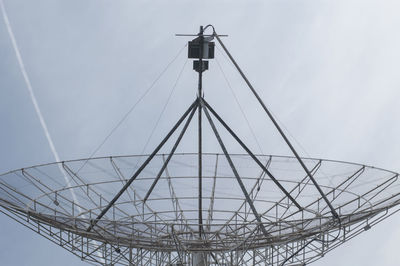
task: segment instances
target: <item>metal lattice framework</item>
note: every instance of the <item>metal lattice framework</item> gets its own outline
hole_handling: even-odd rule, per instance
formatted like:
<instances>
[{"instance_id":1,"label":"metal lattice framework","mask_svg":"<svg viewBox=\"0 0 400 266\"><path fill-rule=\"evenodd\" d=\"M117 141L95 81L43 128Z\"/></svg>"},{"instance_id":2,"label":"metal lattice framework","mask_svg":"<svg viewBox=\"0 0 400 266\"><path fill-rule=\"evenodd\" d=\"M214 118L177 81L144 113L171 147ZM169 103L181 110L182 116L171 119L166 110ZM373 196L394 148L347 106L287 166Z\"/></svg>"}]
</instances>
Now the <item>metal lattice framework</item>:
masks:
<instances>
[{"instance_id":1,"label":"metal lattice framework","mask_svg":"<svg viewBox=\"0 0 400 266\"><path fill-rule=\"evenodd\" d=\"M204 30L213 26L201 27L196 39L189 43L189 58L195 58L194 69L199 73L198 96L151 154L94 158L53 163L25 168L0 175L0 211L90 263L105 265L274 265L305 265L319 259L326 253L383 220L399 210L400 192L397 173L364 165L321 159L301 158L221 40L215 29L211 35L204 35ZM202 73L209 68L207 59L212 59L214 43L209 42L215 37L218 41L292 152L293 156L256 155L202 96ZM198 153L175 153L178 147L197 112ZM203 115L219 145L220 153L206 153L202 152L203 132ZM245 154L230 154L227 142L221 138L221 129L230 136L232 140L244 150ZM165 154L159 153L168 142L171 147L170 152Z\"/></svg>"},{"instance_id":2,"label":"metal lattice framework","mask_svg":"<svg viewBox=\"0 0 400 266\"><path fill-rule=\"evenodd\" d=\"M317 159L303 159L313 174L340 217L340 223L336 221L323 199L298 165L296 158L261 155L256 156L289 192L304 209L300 211L254 162L249 155L231 155L245 187L262 218L262 224L268 232L267 237L262 231L232 172L224 154L203 154L203 206L204 228L203 238L199 238L197 207L197 154L175 154L148 200L144 201L145 196L158 171L169 155L155 155L151 164L136 179L133 184L96 226L95 231L86 232L93 218L97 216L147 156L127 156L90 159L80 174L75 173L86 160L80 160L36 166L10 172L0 176L0 203L3 212L85 260L108 265L118 264L127 265L148 265L191 264L195 253L214 254L205 257L208 265L280 265L300 265L314 261L330 250L359 234L397 211L400 198L398 174L393 172L357 164ZM67 185L60 168L67 176L71 185Z\"/></svg>"}]
</instances>

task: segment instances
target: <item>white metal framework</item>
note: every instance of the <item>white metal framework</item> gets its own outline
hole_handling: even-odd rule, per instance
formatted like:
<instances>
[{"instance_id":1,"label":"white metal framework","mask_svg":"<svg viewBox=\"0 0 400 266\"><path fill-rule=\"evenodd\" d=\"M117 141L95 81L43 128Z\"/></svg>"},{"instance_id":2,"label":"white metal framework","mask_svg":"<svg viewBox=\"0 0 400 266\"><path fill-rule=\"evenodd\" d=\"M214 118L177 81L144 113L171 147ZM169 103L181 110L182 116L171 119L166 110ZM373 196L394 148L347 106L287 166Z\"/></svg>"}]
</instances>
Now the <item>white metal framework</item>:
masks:
<instances>
[{"instance_id":1,"label":"white metal framework","mask_svg":"<svg viewBox=\"0 0 400 266\"><path fill-rule=\"evenodd\" d=\"M340 216L340 224L332 215L324 201L299 166L295 158L263 155L257 156L287 189L304 209L299 211L248 155L231 155L243 182L262 219L262 224L268 232L267 237L262 231L239 187L224 154L203 154L203 218L203 237L199 238L197 210L197 154L175 154L147 202L143 200L160 167L165 161L169 154L155 155L154 160L96 226L95 231L87 232L92 219L96 217L114 195L147 156L127 156L90 159L80 173L75 173L85 160L80 160L36 166L10 172L0 176L0 204L4 213L85 260L106 265L188 265L193 263L193 254L206 254L207 265L300 265L314 261L329 251L398 211L398 204L400 199L398 173L357 164L317 159L303 159ZM71 186L67 187L59 169L60 165L71 181ZM75 194L76 202L71 199L71 193Z\"/></svg>"}]
</instances>

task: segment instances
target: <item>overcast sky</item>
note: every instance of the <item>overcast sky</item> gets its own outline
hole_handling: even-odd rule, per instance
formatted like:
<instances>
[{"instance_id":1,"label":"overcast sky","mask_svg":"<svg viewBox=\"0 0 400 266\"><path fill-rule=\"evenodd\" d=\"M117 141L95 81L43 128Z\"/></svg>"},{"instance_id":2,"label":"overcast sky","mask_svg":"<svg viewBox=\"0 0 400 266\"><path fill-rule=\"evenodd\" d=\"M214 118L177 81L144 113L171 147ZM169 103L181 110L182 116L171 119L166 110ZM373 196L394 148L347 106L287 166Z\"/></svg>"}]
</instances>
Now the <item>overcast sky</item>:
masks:
<instances>
[{"instance_id":1,"label":"overcast sky","mask_svg":"<svg viewBox=\"0 0 400 266\"><path fill-rule=\"evenodd\" d=\"M197 33L199 25L214 24L218 33L230 35L224 41L261 96L283 124L301 155L363 163L399 172L400 144L400 112L399 108L400 86L400 1L296 1L199 1L67 0L4 0L12 28L40 107L61 160L88 157L183 46L188 39L173 36L177 33ZM0 168L2 172L55 160L50 149L31 100L17 61L3 18L0 22ZM186 61L185 49L160 80L96 155L140 154L179 73ZM328 254L314 265L348 265L395 266L400 260L398 245L400 240L399 215L391 218ZM3 215L0 215L0 259L2 265L87 265L73 255L32 232ZM290 154L245 86L218 49L216 55L243 107L265 154ZM258 148L218 67L214 60L204 78L205 96L249 144L254 150ZM196 94L196 75L188 62L160 122L145 151L150 152L178 116L193 100ZM204 143L206 151L217 151L212 140ZM186 141L180 151L194 151L195 146Z\"/></svg>"}]
</instances>

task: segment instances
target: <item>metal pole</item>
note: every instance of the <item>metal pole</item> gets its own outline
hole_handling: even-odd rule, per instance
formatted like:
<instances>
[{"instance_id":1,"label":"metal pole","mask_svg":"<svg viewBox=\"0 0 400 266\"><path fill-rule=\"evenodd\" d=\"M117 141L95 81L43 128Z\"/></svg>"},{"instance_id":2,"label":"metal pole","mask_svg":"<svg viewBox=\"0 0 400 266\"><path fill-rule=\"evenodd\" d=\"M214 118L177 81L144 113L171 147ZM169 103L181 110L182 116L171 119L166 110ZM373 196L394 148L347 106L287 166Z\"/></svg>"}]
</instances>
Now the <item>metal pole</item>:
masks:
<instances>
[{"instance_id":1,"label":"metal pole","mask_svg":"<svg viewBox=\"0 0 400 266\"><path fill-rule=\"evenodd\" d=\"M96 219L92 220L90 225L87 230L89 233L92 229L97 223L107 212L118 199L137 177L158 152L171 136L187 116L195 106L197 103L198 105L198 99L196 99L182 116L162 141L156 148L153 152L146 160L130 179L117 194L102 211L97 217Z\"/></svg>"},{"instance_id":2,"label":"metal pole","mask_svg":"<svg viewBox=\"0 0 400 266\"><path fill-rule=\"evenodd\" d=\"M245 75L230 53L221 40L218 35L214 31L214 35L234 65L252 92L255 96L262 107L267 114L270 119L273 123L288 146L304 170L310 178L316 188L323 198L326 203L329 207L332 213L335 218L340 219L340 218L336 211L320 187L307 167L291 143L282 130L279 125L258 94Z\"/></svg>"},{"instance_id":3,"label":"metal pole","mask_svg":"<svg viewBox=\"0 0 400 266\"><path fill-rule=\"evenodd\" d=\"M202 110L201 112L202 107L200 103L200 99L202 96L202 83L203 61L203 49L204 41L203 30L203 26L200 26L199 40L199 66L198 89L199 108L198 111L198 212L199 234L200 238L202 238L203 227L202 206Z\"/></svg>"}]
</instances>

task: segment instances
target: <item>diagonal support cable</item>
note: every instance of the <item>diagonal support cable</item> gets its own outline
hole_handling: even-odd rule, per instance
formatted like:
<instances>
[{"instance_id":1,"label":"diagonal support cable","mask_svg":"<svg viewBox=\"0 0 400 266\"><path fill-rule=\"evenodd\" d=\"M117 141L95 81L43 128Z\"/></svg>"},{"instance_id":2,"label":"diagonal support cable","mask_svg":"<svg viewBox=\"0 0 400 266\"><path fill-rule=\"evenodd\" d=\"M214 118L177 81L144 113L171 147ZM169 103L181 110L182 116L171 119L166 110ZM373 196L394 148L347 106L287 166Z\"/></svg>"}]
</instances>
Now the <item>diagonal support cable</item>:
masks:
<instances>
[{"instance_id":1,"label":"diagonal support cable","mask_svg":"<svg viewBox=\"0 0 400 266\"><path fill-rule=\"evenodd\" d=\"M254 88L232 56L228 50L225 46L220 38L215 31L213 35L217 40L236 68L260 104L272 122L298 161L301 166L309 177L318 191L319 192L330 209L332 214L335 218L340 219L338 214L315 179L312 174L303 161L291 143L282 130L270 111L268 109Z\"/></svg>"},{"instance_id":2,"label":"diagonal support cable","mask_svg":"<svg viewBox=\"0 0 400 266\"><path fill-rule=\"evenodd\" d=\"M231 135L242 147L251 157L271 179L279 188L296 206L300 211L303 209L297 202L290 194L280 183L264 165L251 151L234 132L225 122L208 103L203 99L203 102L207 109L211 110L210 111L225 128Z\"/></svg>"},{"instance_id":3,"label":"diagonal support cable","mask_svg":"<svg viewBox=\"0 0 400 266\"><path fill-rule=\"evenodd\" d=\"M251 199L239 175L229 154L228 153L226 148L223 142L207 109L205 105L204 106L203 98L200 98L201 104L203 108L205 114L219 143L232 170L247 201L263 233L266 237L271 237L271 236L267 231L264 226L262 222L261 217L257 211L252 200Z\"/></svg>"},{"instance_id":4,"label":"diagonal support cable","mask_svg":"<svg viewBox=\"0 0 400 266\"><path fill-rule=\"evenodd\" d=\"M143 170L152 159L168 140L192 110L198 103L198 100L196 99L182 116L177 122L174 126L161 142L152 153L135 173L116 195L102 211L97 217L96 219L92 220L90 225L87 230L89 233L92 229L97 223L107 212L112 206L127 189L131 184Z\"/></svg>"},{"instance_id":5,"label":"diagonal support cable","mask_svg":"<svg viewBox=\"0 0 400 266\"><path fill-rule=\"evenodd\" d=\"M145 197L144 198L144 202L146 202L153 190L167 166L170 160L174 154L178 146L188 127L193 117L193 116L199 105L196 105L192 110L186 122L171 151L157 175L157 176L152 184Z\"/></svg>"}]
</instances>

